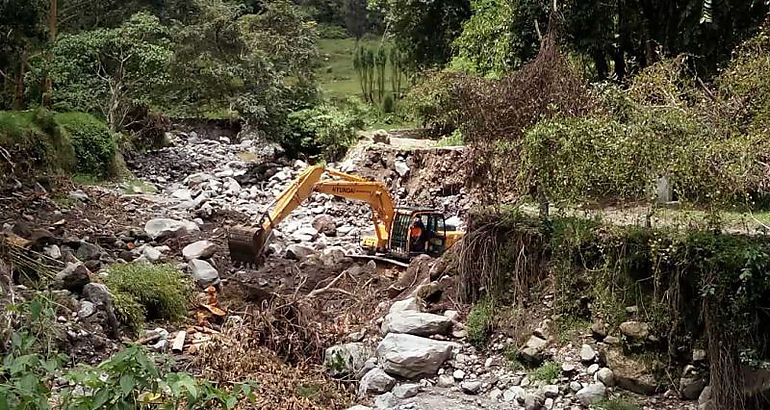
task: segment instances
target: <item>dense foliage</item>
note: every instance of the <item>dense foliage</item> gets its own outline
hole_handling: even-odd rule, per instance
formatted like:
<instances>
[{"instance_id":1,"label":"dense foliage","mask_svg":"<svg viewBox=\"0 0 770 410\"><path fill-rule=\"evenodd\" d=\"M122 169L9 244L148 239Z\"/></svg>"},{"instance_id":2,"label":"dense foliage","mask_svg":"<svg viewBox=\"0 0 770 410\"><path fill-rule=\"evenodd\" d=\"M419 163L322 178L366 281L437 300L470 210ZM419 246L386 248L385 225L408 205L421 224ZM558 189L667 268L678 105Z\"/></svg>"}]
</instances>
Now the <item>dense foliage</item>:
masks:
<instances>
[{"instance_id":1,"label":"dense foliage","mask_svg":"<svg viewBox=\"0 0 770 410\"><path fill-rule=\"evenodd\" d=\"M8 178L30 175L36 170L43 170L51 173L70 172L75 170L75 154L69 136L56 121L53 113L43 110L36 110L27 112L8 112L0 111L0 181L4 181Z\"/></svg>"},{"instance_id":2,"label":"dense foliage","mask_svg":"<svg viewBox=\"0 0 770 410\"><path fill-rule=\"evenodd\" d=\"M75 112L56 114L55 119L67 134L74 150L76 161L76 169L78 173L101 177L108 176L113 170L113 162L116 152L116 144L112 134L105 124L90 114Z\"/></svg>"},{"instance_id":3,"label":"dense foliage","mask_svg":"<svg viewBox=\"0 0 770 410\"><path fill-rule=\"evenodd\" d=\"M289 115L289 123L292 130L282 142L294 155L300 152L315 154L320 153L325 160L334 161L341 159L345 154L347 150L357 139L357 131L364 126L362 116L357 111L340 109L329 105L324 105L310 109L300 110Z\"/></svg>"}]
</instances>

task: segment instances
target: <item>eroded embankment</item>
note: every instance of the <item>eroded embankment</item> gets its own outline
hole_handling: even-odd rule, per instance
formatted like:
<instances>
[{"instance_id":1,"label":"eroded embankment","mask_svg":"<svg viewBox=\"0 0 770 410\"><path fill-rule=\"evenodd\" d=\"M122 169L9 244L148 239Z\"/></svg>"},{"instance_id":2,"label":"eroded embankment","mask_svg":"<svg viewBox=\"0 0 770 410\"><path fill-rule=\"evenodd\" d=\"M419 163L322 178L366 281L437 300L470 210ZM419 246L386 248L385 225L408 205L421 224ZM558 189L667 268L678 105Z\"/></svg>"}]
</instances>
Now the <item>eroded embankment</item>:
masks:
<instances>
[{"instance_id":1,"label":"eroded embankment","mask_svg":"<svg viewBox=\"0 0 770 410\"><path fill-rule=\"evenodd\" d=\"M672 391L688 399L699 399L703 408L734 409L763 408L767 389L765 365L770 357L767 307L770 302L766 271L770 263L770 247L765 236L740 236L704 230L681 231L671 228L652 229L636 226L615 226L578 218L555 218L544 223L535 218L514 214L499 215L477 214L472 218L461 255L460 282L465 285L462 295L471 302L484 298L526 309L538 305L543 294L554 293L553 311L556 324L583 323L589 326L601 360L614 374L614 383L623 389L646 395Z\"/></svg>"}]
</instances>

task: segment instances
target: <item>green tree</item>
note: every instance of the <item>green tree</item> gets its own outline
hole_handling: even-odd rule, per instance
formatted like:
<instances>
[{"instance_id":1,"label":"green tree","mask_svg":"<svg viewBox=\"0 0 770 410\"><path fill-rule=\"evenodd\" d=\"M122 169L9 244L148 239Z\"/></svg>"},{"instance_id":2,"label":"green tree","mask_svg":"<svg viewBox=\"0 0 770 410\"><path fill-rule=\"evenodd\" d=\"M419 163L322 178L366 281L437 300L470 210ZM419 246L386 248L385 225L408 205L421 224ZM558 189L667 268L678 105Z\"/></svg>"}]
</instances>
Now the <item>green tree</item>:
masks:
<instances>
[{"instance_id":1,"label":"green tree","mask_svg":"<svg viewBox=\"0 0 770 410\"><path fill-rule=\"evenodd\" d=\"M280 134L286 125L286 117L292 110L305 108L315 99L315 80L313 72L318 53L315 26L297 7L285 1L274 1L263 3L264 9L258 14L245 14L239 5L217 0L200 0L201 11L191 24L176 28L176 44L171 69L173 85L169 92L174 108L183 113L196 115L234 111L246 118L251 124L268 133Z\"/></svg>"},{"instance_id":2,"label":"green tree","mask_svg":"<svg viewBox=\"0 0 770 410\"><path fill-rule=\"evenodd\" d=\"M537 31L539 27L547 28L547 3L541 0L472 0L471 5L474 15L464 23L462 33L454 42L457 52L452 66L483 75L499 75L507 71L518 68L537 54L540 44L539 35Z\"/></svg>"},{"instance_id":3,"label":"green tree","mask_svg":"<svg viewBox=\"0 0 770 410\"><path fill-rule=\"evenodd\" d=\"M450 0L436 1L414 0L383 0L377 5L383 10L388 34L393 37L396 45L404 54L405 62L413 69L421 69L442 66L449 62L452 56L452 43L461 33L463 24L471 15L471 9L469 0Z\"/></svg>"},{"instance_id":4,"label":"green tree","mask_svg":"<svg viewBox=\"0 0 770 410\"><path fill-rule=\"evenodd\" d=\"M25 91L25 76L29 68L29 60L44 41L46 37L46 28L44 24L48 2L44 0L1 0L0 5L0 79L2 83L0 90L0 109L7 109L12 108L21 109L27 106L24 99Z\"/></svg>"},{"instance_id":5,"label":"green tree","mask_svg":"<svg viewBox=\"0 0 770 410\"><path fill-rule=\"evenodd\" d=\"M51 74L54 80L53 102L58 109L96 113L101 113L113 131L121 131L126 124L126 117L133 106L140 104L153 105L163 98L161 90L168 85L167 66L171 58L171 42L167 28L161 25L159 19L146 13L140 13L133 16L120 27L112 29L99 29L60 37L53 49L54 58L51 69Z\"/></svg>"}]
</instances>

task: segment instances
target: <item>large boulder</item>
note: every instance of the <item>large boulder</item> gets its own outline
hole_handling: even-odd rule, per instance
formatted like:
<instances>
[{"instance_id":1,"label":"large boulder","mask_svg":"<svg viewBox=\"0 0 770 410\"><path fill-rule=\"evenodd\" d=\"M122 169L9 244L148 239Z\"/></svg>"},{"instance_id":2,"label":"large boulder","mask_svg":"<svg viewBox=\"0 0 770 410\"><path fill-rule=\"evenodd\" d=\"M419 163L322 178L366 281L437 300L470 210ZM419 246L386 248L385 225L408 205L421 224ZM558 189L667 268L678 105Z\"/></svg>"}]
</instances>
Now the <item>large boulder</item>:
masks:
<instances>
[{"instance_id":1,"label":"large boulder","mask_svg":"<svg viewBox=\"0 0 770 410\"><path fill-rule=\"evenodd\" d=\"M287 247L286 252L286 258L289 259L301 261L307 258L316 252L312 248L307 246L296 244L292 244Z\"/></svg>"},{"instance_id":2,"label":"large boulder","mask_svg":"<svg viewBox=\"0 0 770 410\"><path fill-rule=\"evenodd\" d=\"M324 359L324 364L329 374L333 377L354 376L363 368L366 361L373 353L371 349L366 345L362 343L346 343L348 344L336 345L326 349Z\"/></svg>"},{"instance_id":3,"label":"large boulder","mask_svg":"<svg viewBox=\"0 0 770 410\"><path fill-rule=\"evenodd\" d=\"M337 235L337 229L336 224L334 220L335 219L328 215L320 215L312 222L312 227L320 233L330 237L333 237Z\"/></svg>"},{"instance_id":4,"label":"large boulder","mask_svg":"<svg viewBox=\"0 0 770 410\"><path fill-rule=\"evenodd\" d=\"M397 301L392 304L389 310L390 314L398 313L406 311L419 312L422 310L421 303L416 297L411 297L406 299Z\"/></svg>"},{"instance_id":5,"label":"large boulder","mask_svg":"<svg viewBox=\"0 0 770 410\"><path fill-rule=\"evenodd\" d=\"M175 236L179 236L200 231L199 227L194 222L188 221L181 221L164 218L157 218L149 221L145 224L145 232L152 239L157 240Z\"/></svg>"},{"instance_id":6,"label":"large boulder","mask_svg":"<svg viewBox=\"0 0 770 410\"><path fill-rule=\"evenodd\" d=\"M656 379L645 363L641 361L624 355L618 350L612 349L607 352L606 359L608 367L612 370L614 378L615 385L621 388L638 394L647 395L652 395L656 393L658 389L658 384Z\"/></svg>"},{"instance_id":7,"label":"large boulder","mask_svg":"<svg viewBox=\"0 0 770 410\"><path fill-rule=\"evenodd\" d=\"M201 288L205 288L211 285L217 285L220 281L219 272L212 265L205 261L199 260L191 260L188 265L190 270L190 272L196 282Z\"/></svg>"},{"instance_id":8,"label":"large boulder","mask_svg":"<svg viewBox=\"0 0 770 410\"><path fill-rule=\"evenodd\" d=\"M596 384L591 384L583 388L576 393L576 398L584 405L588 406L598 402L604 400L606 393L606 387L601 383L594 383Z\"/></svg>"},{"instance_id":9,"label":"large boulder","mask_svg":"<svg viewBox=\"0 0 770 410\"><path fill-rule=\"evenodd\" d=\"M423 313L412 311L401 311L403 312L389 313L385 318L381 327L381 331L383 335L390 333L398 333L415 335L420 336L428 336L448 333L452 327L452 320L444 316L427 313Z\"/></svg>"},{"instance_id":10,"label":"large boulder","mask_svg":"<svg viewBox=\"0 0 770 410\"><path fill-rule=\"evenodd\" d=\"M541 363L544 359L545 352L547 345L547 341L538 337L533 335L528 340L524 346L519 351L519 355L525 362L536 365Z\"/></svg>"},{"instance_id":11,"label":"large boulder","mask_svg":"<svg viewBox=\"0 0 770 410\"><path fill-rule=\"evenodd\" d=\"M646 339L649 335L649 326L647 323L634 321L628 321L620 324L619 328L622 334L627 337L631 339L637 340L642 340Z\"/></svg>"},{"instance_id":12,"label":"large boulder","mask_svg":"<svg viewBox=\"0 0 770 410\"><path fill-rule=\"evenodd\" d=\"M216 251L216 244L210 241L206 240L202 240L190 244L184 247L182 251L184 258L189 261L195 259L207 259L213 256Z\"/></svg>"},{"instance_id":13,"label":"large boulder","mask_svg":"<svg viewBox=\"0 0 770 410\"><path fill-rule=\"evenodd\" d=\"M407 334L389 333L380 343L377 348L378 361L383 369L390 374L410 379L420 376L433 376L444 362L449 358L455 345L454 343L439 341Z\"/></svg>"},{"instance_id":14,"label":"large boulder","mask_svg":"<svg viewBox=\"0 0 770 410\"><path fill-rule=\"evenodd\" d=\"M359 395L363 396L371 394L382 394L390 391L396 385L396 380L381 369L379 368L374 368L365 374L362 378L359 384Z\"/></svg>"}]
</instances>

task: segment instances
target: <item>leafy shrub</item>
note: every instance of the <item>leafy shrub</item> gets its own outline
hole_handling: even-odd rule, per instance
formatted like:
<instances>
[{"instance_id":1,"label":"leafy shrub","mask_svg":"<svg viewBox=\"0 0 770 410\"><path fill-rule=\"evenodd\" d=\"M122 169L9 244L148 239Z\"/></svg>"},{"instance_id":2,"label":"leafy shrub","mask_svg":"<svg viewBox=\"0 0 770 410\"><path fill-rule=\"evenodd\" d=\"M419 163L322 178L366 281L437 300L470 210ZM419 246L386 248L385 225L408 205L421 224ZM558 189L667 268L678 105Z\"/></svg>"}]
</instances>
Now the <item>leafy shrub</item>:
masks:
<instances>
[{"instance_id":1,"label":"leafy shrub","mask_svg":"<svg viewBox=\"0 0 770 410\"><path fill-rule=\"evenodd\" d=\"M141 346L131 346L108 359L96 367L84 366L68 371L64 377L74 387L65 389L60 400L63 409L85 409L92 410L103 409L114 410L138 407L150 409L174 410L179 409L233 409L239 401L246 397L251 397L252 386L248 384L236 384L230 392L215 387L207 380L199 380L186 373L173 373L157 367ZM78 388L86 388L90 394L78 394Z\"/></svg>"},{"instance_id":2,"label":"leafy shrub","mask_svg":"<svg viewBox=\"0 0 770 410\"><path fill-rule=\"evenodd\" d=\"M442 147L447 147L460 146L464 145L464 139L462 133L460 129L456 129L449 135L444 137L437 142L437 146Z\"/></svg>"},{"instance_id":3,"label":"leafy shrub","mask_svg":"<svg viewBox=\"0 0 770 410\"><path fill-rule=\"evenodd\" d=\"M542 381L548 383L559 377L561 371L561 367L557 362L547 361L538 368L533 371L529 375L530 380L535 381Z\"/></svg>"},{"instance_id":4,"label":"leafy shrub","mask_svg":"<svg viewBox=\"0 0 770 410\"><path fill-rule=\"evenodd\" d=\"M494 307L490 300L482 300L475 305L474 305L467 318L466 328L469 342L475 346L482 347L487 341L488 337L493 325L494 315Z\"/></svg>"},{"instance_id":5,"label":"leafy shrub","mask_svg":"<svg viewBox=\"0 0 770 410\"><path fill-rule=\"evenodd\" d=\"M722 93L735 104L739 106L740 116L737 120L751 132L767 132L770 128L770 81L768 81L767 74L770 70L770 21L758 34L738 47L730 64L717 80L718 87Z\"/></svg>"},{"instance_id":6,"label":"leafy shrub","mask_svg":"<svg viewBox=\"0 0 770 410\"><path fill-rule=\"evenodd\" d=\"M404 111L409 113L424 127L430 127L440 134L448 134L458 127L457 114L457 102L453 90L454 85L464 76L458 73L442 72L432 72L427 75L407 92L402 104Z\"/></svg>"},{"instance_id":7,"label":"leafy shrub","mask_svg":"<svg viewBox=\"0 0 770 410\"><path fill-rule=\"evenodd\" d=\"M522 155L521 189L534 184L552 200L574 201L595 200L643 200L653 198L657 176L670 175L677 199L695 203L749 203L765 197L770 193L770 180L763 164L767 159L770 143L757 135L737 136L723 139L713 138L714 130L690 114L674 109L639 109L628 123L601 116L540 122L526 134Z\"/></svg>"},{"instance_id":8,"label":"leafy shrub","mask_svg":"<svg viewBox=\"0 0 770 410\"><path fill-rule=\"evenodd\" d=\"M49 172L68 172L73 170L75 165L75 155L67 134L60 128L51 112L42 109L33 111L19 112L0 112L0 157L0 181L14 174L18 177L26 175L31 175L36 171L42 170Z\"/></svg>"},{"instance_id":9,"label":"leafy shrub","mask_svg":"<svg viewBox=\"0 0 770 410\"><path fill-rule=\"evenodd\" d=\"M187 315L187 307L193 290L191 282L182 272L170 265L154 265L139 263L131 263L110 266L105 282L115 297L116 315L120 315L126 325L136 328L142 316L152 319L160 319L174 321L182 320Z\"/></svg>"},{"instance_id":10,"label":"leafy shrub","mask_svg":"<svg viewBox=\"0 0 770 410\"><path fill-rule=\"evenodd\" d=\"M76 156L76 172L102 177L109 175L112 169L115 155L117 150L115 141L106 124L89 114L72 112L74 113L64 113L55 115L56 120L69 135Z\"/></svg>"},{"instance_id":11,"label":"leafy shrub","mask_svg":"<svg viewBox=\"0 0 770 410\"><path fill-rule=\"evenodd\" d=\"M316 28L317 33L319 38L324 39L345 39L349 37L347 30L343 27L337 25L325 23L319 23Z\"/></svg>"},{"instance_id":12,"label":"leafy shrub","mask_svg":"<svg viewBox=\"0 0 770 410\"><path fill-rule=\"evenodd\" d=\"M362 118L354 112L341 110L333 106L323 105L315 108L297 111L289 115L289 121L291 132L288 138L283 141L284 146L290 154L295 155L300 152L315 154L320 153L327 160L333 161L342 157L357 138L357 130L361 129L364 125Z\"/></svg>"}]
</instances>

